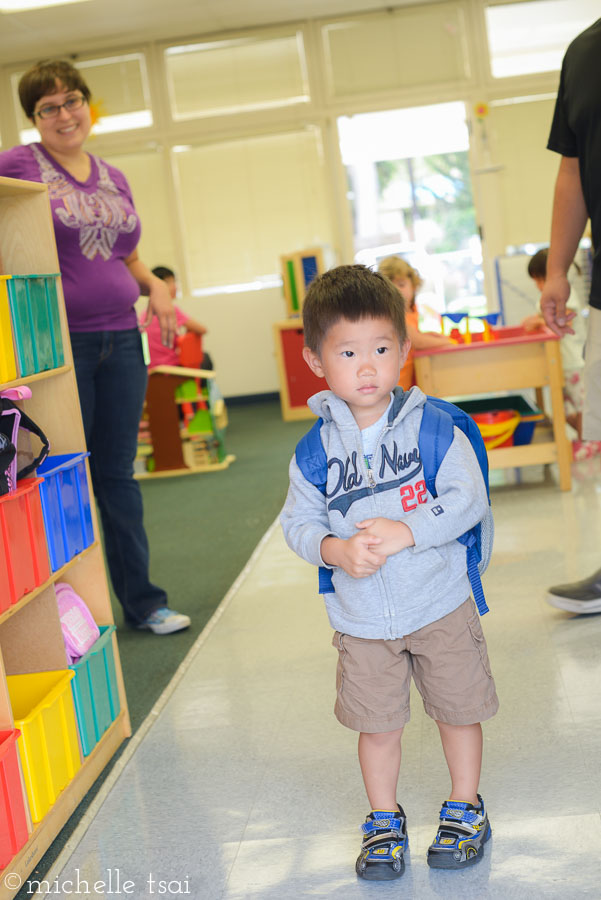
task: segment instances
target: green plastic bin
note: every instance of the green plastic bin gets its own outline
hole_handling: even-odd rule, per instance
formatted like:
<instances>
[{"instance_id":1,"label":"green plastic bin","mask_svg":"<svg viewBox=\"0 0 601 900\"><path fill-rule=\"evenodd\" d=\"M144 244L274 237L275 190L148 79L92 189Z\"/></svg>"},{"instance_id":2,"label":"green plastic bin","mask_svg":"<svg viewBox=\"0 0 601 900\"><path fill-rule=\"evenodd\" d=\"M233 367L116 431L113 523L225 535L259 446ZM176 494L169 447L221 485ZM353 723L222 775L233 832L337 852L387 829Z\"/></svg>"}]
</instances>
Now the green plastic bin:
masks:
<instances>
[{"instance_id":1,"label":"green plastic bin","mask_svg":"<svg viewBox=\"0 0 601 900\"><path fill-rule=\"evenodd\" d=\"M56 284L56 280L59 276L55 274L37 275L13 275L7 282L16 358L20 376L24 376L59 367L64 364L64 356Z\"/></svg>"},{"instance_id":2,"label":"green plastic bin","mask_svg":"<svg viewBox=\"0 0 601 900\"><path fill-rule=\"evenodd\" d=\"M87 653L69 667L75 674L71 685L83 756L89 755L105 732L120 713L120 703L117 684L112 639L115 625L100 626L100 636Z\"/></svg>"}]
</instances>

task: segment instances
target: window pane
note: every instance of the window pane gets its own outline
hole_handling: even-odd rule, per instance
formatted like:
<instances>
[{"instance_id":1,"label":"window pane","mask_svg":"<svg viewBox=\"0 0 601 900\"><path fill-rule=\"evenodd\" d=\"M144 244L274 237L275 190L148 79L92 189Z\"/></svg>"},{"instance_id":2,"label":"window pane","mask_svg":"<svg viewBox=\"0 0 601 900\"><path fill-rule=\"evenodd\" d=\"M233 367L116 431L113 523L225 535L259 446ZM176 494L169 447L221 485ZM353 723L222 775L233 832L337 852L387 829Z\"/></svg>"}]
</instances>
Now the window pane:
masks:
<instances>
[{"instance_id":1,"label":"window pane","mask_svg":"<svg viewBox=\"0 0 601 900\"><path fill-rule=\"evenodd\" d=\"M463 103L447 103L433 106L365 114L338 120L342 159L346 166L353 219L356 260L372 266L390 254L401 255L417 268L424 282L417 301L423 317L426 312L436 320L437 312L469 310L476 314L486 312L486 300L483 293L482 255L475 214L468 155L469 139ZM426 324L436 329L437 323L430 318Z\"/></svg>"},{"instance_id":2,"label":"window pane","mask_svg":"<svg viewBox=\"0 0 601 900\"><path fill-rule=\"evenodd\" d=\"M192 292L215 286L257 282L280 272L279 255L290 251L332 241L326 199L326 183L320 133L316 127L299 132L253 138L203 146L176 148L174 160L178 178Z\"/></svg>"},{"instance_id":3,"label":"window pane","mask_svg":"<svg viewBox=\"0 0 601 900\"><path fill-rule=\"evenodd\" d=\"M486 20L492 75L497 78L559 70L565 50L574 37L598 19L600 13L599 0L531 0L531 2L511 3L491 6L486 9Z\"/></svg>"},{"instance_id":4,"label":"window pane","mask_svg":"<svg viewBox=\"0 0 601 900\"><path fill-rule=\"evenodd\" d=\"M99 134L130 130L150 126L153 122L144 54L135 53L116 57L75 62L75 66L80 69L92 93L91 105L94 118L98 117L92 133ZM38 132L25 117L18 98L18 83L23 72L12 74L11 81L21 143L28 143L39 139Z\"/></svg>"},{"instance_id":5,"label":"window pane","mask_svg":"<svg viewBox=\"0 0 601 900\"><path fill-rule=\"evenodd\" d=\"M325 25L322 30L330 94L335 97L380 90L402 88L445 81L464 80L469 77L468 55L465 40L465 27L463 11L455 5L446 4L398 10Z\"/></svg>"},{"instance_id":6,"label":"window pane","mask_svg":"<svg viewBox=\"0 0 601 900\"><path fill-rule=\"evenodd\" d=\"M490 130L494 148L495 160L501 167L500 213L504 227L504 242L505 246L548 241L550 229L554 185L560 156L547 150L546 145L555 106L555 97L543 97L522 102L503 101L494 101L491 105L487 126Z\"/></svg>"},{"instance_id":7,"label":"window pane","mask_svg":"<svg viewBox=\"0 0 601 900\"><path fill-rule=\"evenodd\" d=\"M165 61L174 119L182 119L288 105L308 101L309 97L302 34L298 32L288 36L259 40L255 38L171 47L165 51Z\"/></svg>"}]
</instances>

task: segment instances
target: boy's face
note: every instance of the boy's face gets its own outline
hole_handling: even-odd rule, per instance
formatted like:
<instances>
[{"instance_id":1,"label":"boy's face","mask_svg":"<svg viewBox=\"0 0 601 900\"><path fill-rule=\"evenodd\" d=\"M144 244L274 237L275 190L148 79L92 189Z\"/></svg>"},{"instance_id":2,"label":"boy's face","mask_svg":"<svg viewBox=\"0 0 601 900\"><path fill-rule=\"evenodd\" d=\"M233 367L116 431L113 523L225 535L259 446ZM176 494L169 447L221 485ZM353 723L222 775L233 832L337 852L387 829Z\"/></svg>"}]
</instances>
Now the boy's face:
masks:
<instances>
[{"instance_id":1,"label":"boy's face","mask_svg":"<svg viewBox=\"0 0 601 900\"><path fill-rule=\"evenodd\" d=\"M319 356L305 346L303 354L305 360L316 376L325 378L330 389L347 403L360 428L365 428L377 421L387 408L390 398L390 393L398 383L400 371L409 350L408 340L401 348L398 336L391 321L385 318L364 318L354 322L342 318L330 328L323 342Z\"/></svg>"}]
</instances>

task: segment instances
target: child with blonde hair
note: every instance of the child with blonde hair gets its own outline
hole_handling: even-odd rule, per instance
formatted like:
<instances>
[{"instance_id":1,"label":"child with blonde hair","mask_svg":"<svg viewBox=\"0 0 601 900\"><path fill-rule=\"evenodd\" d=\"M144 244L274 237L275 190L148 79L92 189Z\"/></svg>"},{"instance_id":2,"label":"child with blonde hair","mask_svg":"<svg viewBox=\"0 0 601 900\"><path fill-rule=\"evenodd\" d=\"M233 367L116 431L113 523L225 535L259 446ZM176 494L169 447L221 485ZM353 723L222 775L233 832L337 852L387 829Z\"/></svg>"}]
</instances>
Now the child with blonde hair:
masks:
<instances>
[{"instance_id":1,"label":"child with blonde hair","mask_svg":"<svg viewBox=\"0 0 601 900\"><path fill-rule=\"evenodd\" d=\"M399 384L404 390L408 390L415 382L414 377L414 350L421 350L432 349L453 344L453 340L443 335L432 332L420 332L418 319L419 315L416 303L416 294L424 283L418 271L405 260L400 257L392 255L381 260L377 270L391 281L403 298L405 305L405 316L407 332L411 345L405 364L401 370Z\"/></svg>"}]
</instances>

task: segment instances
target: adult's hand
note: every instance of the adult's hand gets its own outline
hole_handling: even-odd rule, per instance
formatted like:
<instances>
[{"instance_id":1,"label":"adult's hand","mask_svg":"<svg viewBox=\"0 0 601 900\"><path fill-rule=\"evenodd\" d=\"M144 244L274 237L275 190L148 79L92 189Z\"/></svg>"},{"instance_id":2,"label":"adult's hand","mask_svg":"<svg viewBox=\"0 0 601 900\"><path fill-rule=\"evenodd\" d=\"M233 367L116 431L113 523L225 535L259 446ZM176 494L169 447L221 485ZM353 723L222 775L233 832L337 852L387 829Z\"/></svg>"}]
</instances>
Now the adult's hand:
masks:
<instances>
[{"instance_id":1,"label":"adult's hand","mask_svg":"<svg viewBox=\"0 0 601 900\"><path fill-rule=\"evenodd\" d=\"M562 275L558 275L546 278L541 297L540 308L546 324L559 337L575 333L570 323L577 314L574 310L568 310L566 305L570 295L570 287L567 277Z\"/></svg>"},{"instance_id":2,"label":"adult's hand","mask_svg":"<svg viewBox=\"0 0 601 900\"><path fill-rule=\"evenodd\" d=\"M177 326L176 313L166 283L161 279L156 278L150 284L149 300L146 318L146 324L149 324L154 314L158 317L161 332L161 340L164 346L171 348L173 347Z\"/></svg>"}]
</instances>

